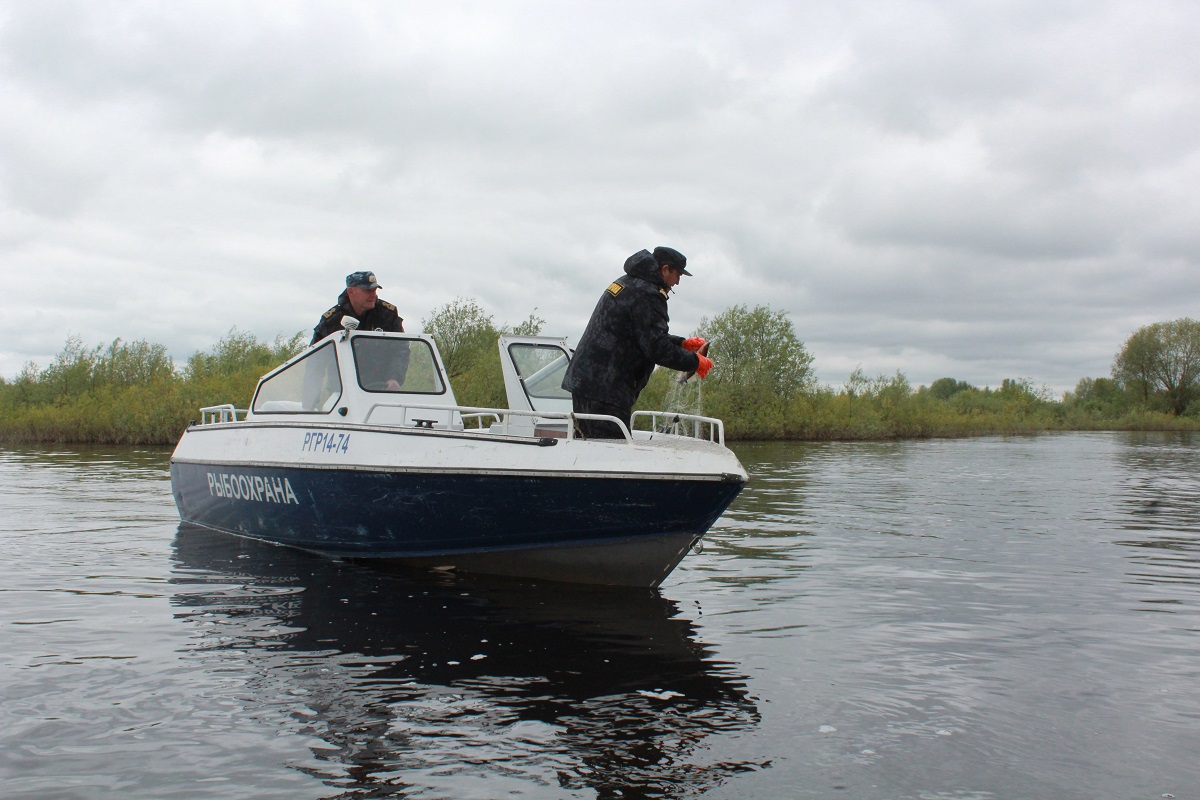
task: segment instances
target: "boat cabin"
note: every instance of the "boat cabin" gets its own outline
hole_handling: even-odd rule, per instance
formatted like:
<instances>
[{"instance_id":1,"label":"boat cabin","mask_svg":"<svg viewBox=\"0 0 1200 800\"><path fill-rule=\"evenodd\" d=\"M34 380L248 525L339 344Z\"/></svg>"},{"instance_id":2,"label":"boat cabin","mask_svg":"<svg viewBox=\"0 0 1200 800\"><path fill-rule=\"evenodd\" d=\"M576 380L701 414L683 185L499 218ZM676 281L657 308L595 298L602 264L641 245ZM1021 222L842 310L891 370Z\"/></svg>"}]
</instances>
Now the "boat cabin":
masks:
<instances>
[{"instance_id":1,"label":"boat cabin","mask_svg":"<svg viewBox=\"0 0 1200 800\"><path fill-rule=\"evenodd\" d=\"M332 335L263 378L256 391L247 418L283 415L329 415L357 423L427 427L461 427L461 420L451 411L457 404L432 338L425 336L379 332L344 331Z\"/></svg>"},{"instance_id":2,"label":"boat cabin","mask_svg":"<svg viewBox=\"0 0 1200 800\"><path fill-rule=\"evenodd\" d=\"M572 351L565 338L529 336L502 336L499 341L500 360L510 413L501 415L494 409L468 409L458 405L435 342L429 335L347 330L333 334L262 378L244 418L330 417L334 420L354 423L459 430L487 427L509 435L567 436L567 416L572 410L570 393L560 387ZM236 419L239 412L228 405L204 409L206 419L225 421Z\"/></svg>"},{"instance_id":3,"label":"boat cabin","mask_svg":"<svg viewBox=\"0 0 1200 800\"><path fill-rule=\"evenodd\" d=\"M502 336L497 342L508 405L505 410L459 406L437 346L430 335L357 330L349 327L329 336L261 378L249 409L241 410L230 404L202 408L202 424L244 420L342 423L474 432L545 439L574 438L571 394L562 388L562 379L574 352L565 338L538 336ZM645 417L653 430L678 432L681 415L638 410L634 420ZM682 415L705 426L708 437L696 431L693 436L723 443L723 427L719 420ZM650 437L650 431L629 431L629 439Z\"/></svg>"}]
</instances>

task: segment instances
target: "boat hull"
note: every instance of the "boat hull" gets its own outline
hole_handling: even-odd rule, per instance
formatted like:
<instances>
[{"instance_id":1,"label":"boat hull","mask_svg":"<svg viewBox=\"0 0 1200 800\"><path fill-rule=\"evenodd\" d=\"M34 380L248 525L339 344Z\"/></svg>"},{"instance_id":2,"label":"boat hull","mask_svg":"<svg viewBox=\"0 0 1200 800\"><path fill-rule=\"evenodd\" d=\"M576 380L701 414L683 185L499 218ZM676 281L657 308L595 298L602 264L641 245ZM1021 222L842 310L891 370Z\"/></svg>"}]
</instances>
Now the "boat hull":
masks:
<instances>
[{"instance_id":1,"label":"boat hull","mask_svg":"<svg viewBox=\"0 0 1200 800\"><path fill-rule=\"evenodd\" d=\"M601 474L578 475L426 470L318 465L290 466L174 459L171 465L172 487L182 520L214 529L340 557L392 559L420 566L574 582L657 587L736 496L744 484L738 475L684 476Z\"/></svg>"}]
</instances>

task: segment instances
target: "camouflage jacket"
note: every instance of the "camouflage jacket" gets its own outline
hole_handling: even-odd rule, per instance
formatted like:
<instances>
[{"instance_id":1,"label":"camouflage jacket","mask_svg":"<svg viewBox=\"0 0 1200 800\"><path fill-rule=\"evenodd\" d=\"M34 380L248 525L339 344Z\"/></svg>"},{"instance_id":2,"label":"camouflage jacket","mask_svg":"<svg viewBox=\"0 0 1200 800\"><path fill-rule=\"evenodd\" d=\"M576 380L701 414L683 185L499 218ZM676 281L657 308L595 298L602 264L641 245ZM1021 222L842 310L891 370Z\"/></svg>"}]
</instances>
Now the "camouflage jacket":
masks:
<instances>
[{"instance_id":1,"label":"camouflage jacket","mask_svg":"<svg viewBox=\"0 0 1200 800\"><path fill-rule=\"evenodd\" d=\"M314 329L313 338L309 345L314 344L332 333L342 329L341 322L343 316L350 316L359 319L358 329L366 331L375 330L394 332L403 332L403 321L394 305L382 300L377 300L375 307L360 316L355 314L347 296L344 290L338 299L338 304L324 313Z\"/></svg>"},{"instance_id":2,"label":"camouflage jacket","mask_svg":"<svg viewBox=\"0 0 1200 800\"><path fill-rule=\"evenodd\" d=\"M650 252L643 250L627 258L624 267L625 275L613 282L600 297L565 375L562 386L574 395L631 409L657 364L681 372L695 370L699 362L697 355L682 348L682 338L668 333L667 287L662 282L658 266Z\"/></svg>"}]
</instances>

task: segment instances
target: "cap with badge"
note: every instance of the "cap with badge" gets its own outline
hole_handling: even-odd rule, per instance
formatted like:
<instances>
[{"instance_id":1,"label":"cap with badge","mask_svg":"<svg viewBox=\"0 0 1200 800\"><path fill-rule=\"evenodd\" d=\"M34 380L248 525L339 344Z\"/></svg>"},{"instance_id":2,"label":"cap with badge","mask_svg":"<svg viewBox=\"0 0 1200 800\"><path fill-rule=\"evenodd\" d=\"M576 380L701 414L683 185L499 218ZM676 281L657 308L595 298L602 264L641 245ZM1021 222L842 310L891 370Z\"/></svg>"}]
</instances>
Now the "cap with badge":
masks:
<instances>
[{"instance_id":1,"label":"cap with badge","mask_svg":"<svg viewBox=\"0 0 1200 800\"><path fill-rule=\"evenodd\" d=\"M375 273L367 271L359 271L349 274L346 278L346 286L367 289L378 289L383 287L377 282Z\"/></svg>"}]
</instances>

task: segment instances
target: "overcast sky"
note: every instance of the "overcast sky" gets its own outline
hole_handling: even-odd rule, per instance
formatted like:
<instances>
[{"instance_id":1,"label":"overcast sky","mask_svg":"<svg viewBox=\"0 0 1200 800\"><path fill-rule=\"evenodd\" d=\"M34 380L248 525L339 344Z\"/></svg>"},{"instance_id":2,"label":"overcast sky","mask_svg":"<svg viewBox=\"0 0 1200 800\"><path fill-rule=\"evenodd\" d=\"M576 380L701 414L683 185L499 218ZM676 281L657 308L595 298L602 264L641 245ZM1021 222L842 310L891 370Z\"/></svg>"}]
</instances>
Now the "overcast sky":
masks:
<instances>
[{"instance_id":1,"label":"overcast sky","mask_svg":"<svg viewBox=\"0 0 1200 800\"><path fill-rule=\"evenodd\" d=\"M701 321L737 304L787 312L825 384L841 386L857 366L870 376L903 372L915 386L946 376L990 387L1011 376L1061 393L1083 377L1107 376L1121 343L1139 326L1200 313L1200 3L1190 0L847 1L363 2L0 0L0 374L11 378L30 360L45 367L73 332L89 346L142 339L166 345L179 363L237 328L265 339L311 330L353 270L372 269L412 329L455 297L473 298L501 324L542 316L546 332L577 339L599 294L635 250L668 244L688 255L690 272L670 301L673 333L688 335Z\"/></svg>"}]
</instances>

